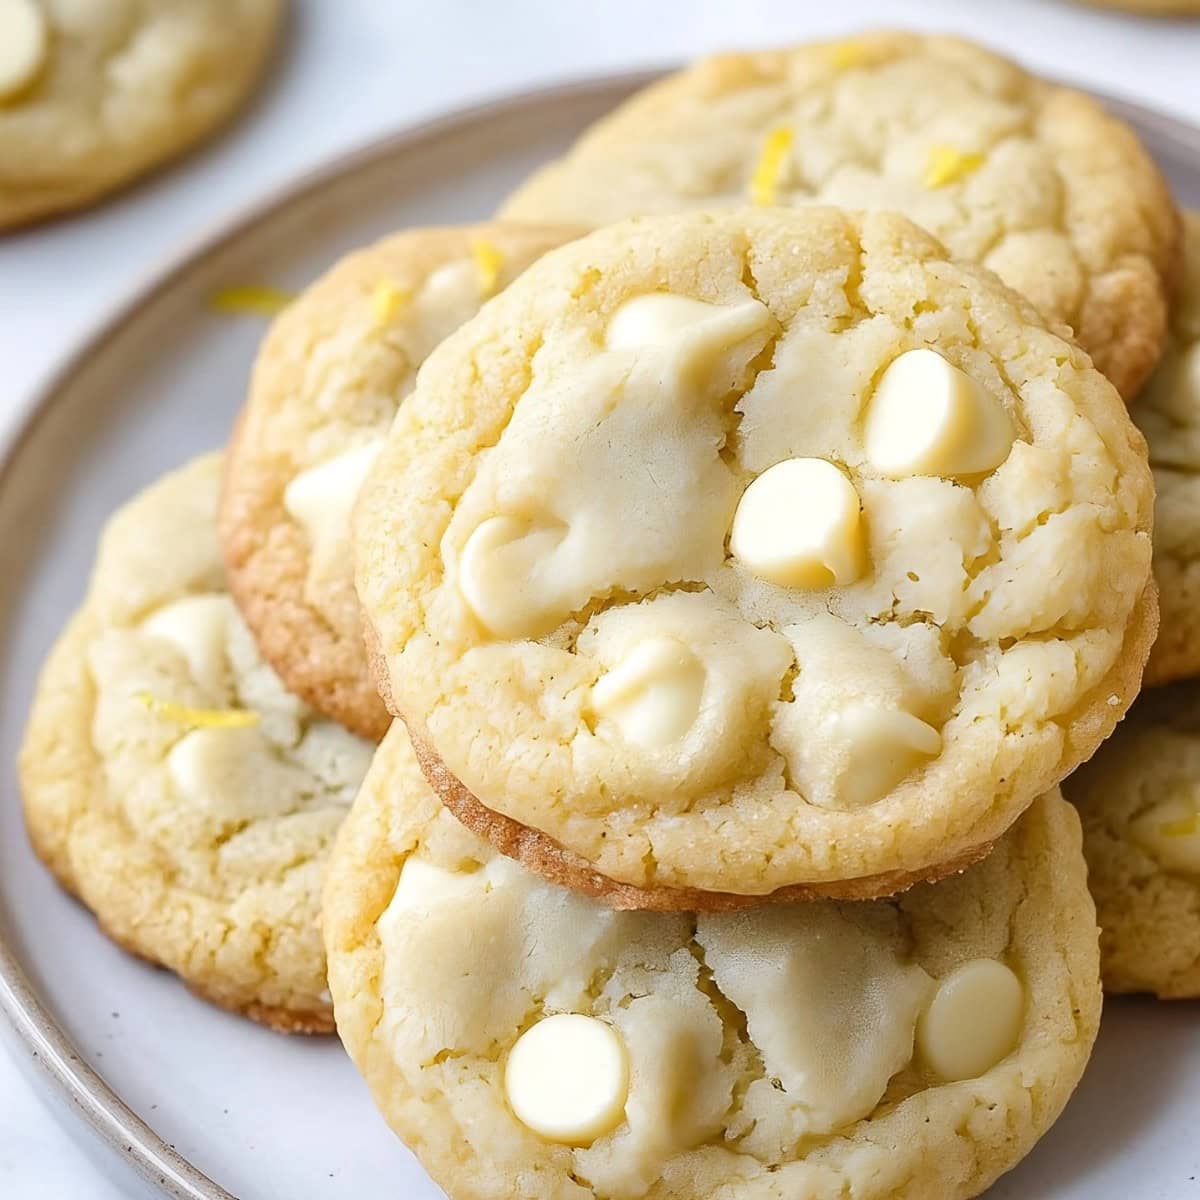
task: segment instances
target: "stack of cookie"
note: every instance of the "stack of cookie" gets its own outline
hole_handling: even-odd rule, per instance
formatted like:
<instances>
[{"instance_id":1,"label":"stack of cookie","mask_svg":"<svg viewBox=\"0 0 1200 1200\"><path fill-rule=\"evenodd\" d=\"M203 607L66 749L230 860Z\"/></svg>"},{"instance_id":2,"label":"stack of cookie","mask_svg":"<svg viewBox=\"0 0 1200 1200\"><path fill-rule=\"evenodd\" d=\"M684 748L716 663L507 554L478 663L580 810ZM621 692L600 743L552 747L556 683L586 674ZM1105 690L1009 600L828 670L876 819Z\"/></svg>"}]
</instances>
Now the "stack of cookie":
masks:
<instances>
[{"instance_id":1,"label":"stack of cookie","mask_svg":"<svg viewBox=\"0 0 1200 1200\"><path fill-rule=\"evenodd\" d=\"M46 861L121 943L177 971L202 994L287 1029L336 1027L389 1122L453 1198L973 1197L1020 1159L1055 1119L1083 1072L1099 1023L1101 957L1078 817L1056 787L1110 735L1137 693L1158 620L1151 554L1152 469L1125 402L1142 405L1171 519L1157 569L1170 588L1156 678L1188 673L1189 431L1200 396L1200 288L1176 289L1180 223L1166 185L1130 131L1081 97L958 40L882 35L705 62L638 95L517 192L493 225L405 233L345 260L282 315L265 341L229 451L187 466L126 507L107 530L89 595L46 668L21 765L31 834ZM1199 978L1200 943L1180 947L1200 896L1200 705L1148 700L1136 733L1169 750L1148 756L1122 733L1069 786L1089 829L1109 984L1181 994ZM1139 401L1175 321L1179 342Z\"/></svg>"}]
</instances>

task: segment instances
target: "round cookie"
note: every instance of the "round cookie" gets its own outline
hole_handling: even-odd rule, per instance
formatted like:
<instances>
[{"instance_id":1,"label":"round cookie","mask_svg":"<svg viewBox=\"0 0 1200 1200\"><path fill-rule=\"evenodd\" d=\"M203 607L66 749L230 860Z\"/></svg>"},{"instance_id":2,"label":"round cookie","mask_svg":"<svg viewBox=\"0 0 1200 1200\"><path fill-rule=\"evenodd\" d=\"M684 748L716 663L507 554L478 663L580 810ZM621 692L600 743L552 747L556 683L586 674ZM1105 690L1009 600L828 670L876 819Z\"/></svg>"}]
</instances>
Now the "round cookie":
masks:
<instances>
[{"instance_id":1,"label":"round cookie","mask_svg":"<svg viewBox=\"0 0 1200 1200\"><path fill-rule=\"evenodd\" d=\"M1079 810L1084 830L1084 847L1101 929L1101 957L1104 986L1110 992L1151 992L1166 999L1200 997L1200 684L1190 681L1145 691L1116 732L1088 763L1066 781L1063 791Z\"/></svg>"},{"instance_id":2,"label":"round cookie","mask_svg":"<svg viewBox=\"0 0 1200 1200\"><path fill-rule=\"evenodd\" d=\"M1159 683L1200 674L1200 418L1200 212L1186 215L1184 285L1172 314L1172 337L1160 367L1135 406L1134 419L1146 436L1157 494L1154 527L1154 571L1160 596L1161 626L1146 668L1146 683Z\"/></svg>"},{"instance_id":3,"label":"round cookie","mask_svg":"<svg viewBox=\"0 0 1200 1200\"><path fill-rule=\"evenodd\" d=\"M407 720L431 780L456 814L560 882L594 891L615 880L611 900L678 908L718 907L734 895L871 897L977 859L1029 803L1094 751L1134 696L1157 619L1150 570L1151 481L1143 443L1112 386L1018 296L895 214L854 215L816 208L660 216L602 230L545 257L429 357L358 499L355 526L356 581L391 709ZM523 826L510 837L485 817L488 809Z\"/></svg>"},{"instance_id":4,"label":"round cookie","mask_svg":"<svg viewBox=\"0 0 1200 1200\"><path fill-rule=\"evenodd\" d=\"M585 133L564 158L537 172L502 206L501 215L521 219L583 221L599 225L635 215L746 203L825 203L851 209L881 208L902 212L945 242L955 255L982 262L1034 302L1051 321L1065 322L1126 398L1133 397L1157 361L1166 335L1169 284L1178 245L1178 219L1168 186L1131 130L1083 94L1050 85L981 47L954 38L877 32L845 41L709 58L640 92Z\"/></svg>"},{"instance_id":5,"label":"round cookie","mask_svg":"<svg viewBox=\"0 0 1200 1200\"><path fill-rule=\"evenodd\" d=\"M697 1200L794 1196L812 1200L974 1197L1019 1160L1054 1121L1083 1072L1097 1030L1100 1008L1095 912L1087 891L1077 815L1055 793L1039 799L985 860L959 876L888 901L767 906L735 914L618 913L539 879L470 834L440 804L421 777L400 722L382 744L330 858L323 922L339 1033L389 1124L447 1193L461 1200L498 1200L516 1195L557 1200Z\"/></svg>"},{"instance_id":6,"label":"round cookie","mask_svg":"<svg viewBox=\"0 0 1200 1200\"><path fill-rule=\"evenodd\" d=\"M103 930L123 947L177 973L206 999L287 1032L332 1032L332 1017L319 924L320 883L326 854L369 763L372 746L307 710L262 661L225 588L213 524L222 464L212 454L168 475L130 502L111 519L103 535L88 595L49 656L40 679L19 763L27 826L34 847L63 885L94 912Z\"/></svg>"},{"instance_id":7,"label":"round cookie","mask_svg":"<svg viewBox=\"0 0 1200 1200\"><path fill-rule=\"evenodd\" d=\"M349 513L358 487L422 361L443 338L476 313L483 302L543 253L574 236L566 230L492 223L472 227L413 229L346 257L277 318L260 351L248 397L227 455L219 527L231 589L264 654L292 692L365 737L381 738L391 721L370 678L350 560Z\"/></svg>"},{"instance_id":8,"label":"round cookie","mask_svg":"<svg viewBox=\"0 0 1200 1200\"><path fill-rule=\"evenodd\" d=\"M80 4L77 0L0 0L0 230L86 205L189 147L228 119L260 77L280 26L284 0L110 0Z\"/></svg>"}]
</instances>

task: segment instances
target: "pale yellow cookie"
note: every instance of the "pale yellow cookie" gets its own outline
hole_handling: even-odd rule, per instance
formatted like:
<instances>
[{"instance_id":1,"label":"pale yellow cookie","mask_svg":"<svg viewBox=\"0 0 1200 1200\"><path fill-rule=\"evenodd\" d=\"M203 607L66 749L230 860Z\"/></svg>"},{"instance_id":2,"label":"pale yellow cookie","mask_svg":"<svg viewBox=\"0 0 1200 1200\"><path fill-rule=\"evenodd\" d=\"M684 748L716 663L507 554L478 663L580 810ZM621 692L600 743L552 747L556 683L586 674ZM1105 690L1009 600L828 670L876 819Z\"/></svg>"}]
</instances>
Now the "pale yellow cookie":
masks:
<instances>
[{"instance_id":1,"label":"pale yellow cookie","mask_svg":"<svg viewBox=\"0 0 1200 1200\"><path fill-rule=\"evenodd\" d=\"M0 229L86 205L191 146L229 118L261 76L281 22L284 0L0 0Z\"/></svg>"},{"instance_id":2,"label":"pale yellow cookie","mask_svg":"<svg viewBox=\"0 0 1200 1200\"><path fill-rule=\"evenodd\" d=\"M1127 399L1134 396L1159 357L1167 331L1167 299L1178 247L1178 218L1167 184L1131 130L1081 93L1048 84L980 46L953 38L880 32L840 41L710 58L645 89L586 132L565 157L536 173L502 206L501 215L522 219L606 223L633 215L745 203L784 204L828 203L848 208L882 208L902 212L943 240L955 255L980 261L1039 306L1049 320L1071 324L1077 338Z\"/></svg>"},{"instance_id":3,"label":"pale yellow cookie","mask_svg":"<svg viewBox=\"0 0 1200 1200\"><path fill-rule=\"evenodd\" d=\"M381 746L330 859L323 921L339 1033L389 1124L455 1200L765 1200L788 1196L808 1200L956 1200L977 1195L1024 1156L1060 1113L1089 1057L1100 1013L1095 911L1087 892L1077 816L1056 793L1039 799L986 860L959 876L889 901L776 905L733 914L619 913L541 880L463 829L425 785L399 722Z\"/></svg>"},{"instance_id":4,"label":"pale yellow cookie","mask_svg":"<svg viewBox=\"0 0 1200 1200\"><path fill-rule=\"evenodd\" d=\"M1160 594L1161 626L1145 672L1148 684L1200 675L1200 213L1188 213L1186 223L1184 284L1172 315L1172 337L1160 367L1134 408L1134 419L1146 436L1157 494L1154 533L1154 571Z\"/></svg>"},{"instance_id":5,"label":"pale yellow cookie","mask_svg":"<svg viewBox=\"0 0 1200 1200\"><path fill-rule=\"evenodd\" d=\"M390 720L369 675L350 557L349 515L358 487L428 352L542 253L570 238L569 231L494 223L472 226L409 230L348 256L308 289L276 320L258 356L250 391L227 454L219 527L231 589L266 658L293 692L364 737L381 738Z\"/></svg>"},{"instance_id":6,"label":"pale yellow cookie","mask_svg":"<svg viewBox=\"0 0 1200 1200\"><path fill-rule=\"evenodd\" d=\"M1092 753L1134 696L1157 619L1150 573L1151 480L1143 443L1111 384L1022 299L900 217L811 208L672 215L613 226L547 255L429 357L366 482L356 507L356 580L392 709L408 721L443 799L463 815L475 800L547 840L522 857L538 870L556 851L616 884L660 892L661 905L691 908L790 889L849 898L884 894L978 858L1029 803Z\"/></svg>"},{"instance_id":7,"label":"pale yellow cookie","mask_svg":"<svg viewBox=\"0 0 1200 1200\"><path fill-rule=\"evenodd\" d=\"M1091 886L1101 926L1102 971L1105 988L1112 992L1152 992L1163 998L1200 997L1200 683L1186 682L1145 691L1120 727L1094 758L1066 781L1063 791L1080 811Z\"/></svg>"},{"instance_id":8,"label":"pale yellow cookie","mask_svg":"<svg viewBox=\"0 0 1200 1200\"><path fill-rule=\"evenodd\" d=\"M167 476L121 508L105 528L87 597L49 656L39 683L19 763L27 826L36 850L62 883L95 913L103 930L124 948L173 970L205 998L288 1032L328 1032L333 1028L319 924L319 891L326 852L369 763L371 746L303 706L263 662L226 589L216 542L214 517L221 470L219 455L206 456Z\"/></svg>"}]
</instances>

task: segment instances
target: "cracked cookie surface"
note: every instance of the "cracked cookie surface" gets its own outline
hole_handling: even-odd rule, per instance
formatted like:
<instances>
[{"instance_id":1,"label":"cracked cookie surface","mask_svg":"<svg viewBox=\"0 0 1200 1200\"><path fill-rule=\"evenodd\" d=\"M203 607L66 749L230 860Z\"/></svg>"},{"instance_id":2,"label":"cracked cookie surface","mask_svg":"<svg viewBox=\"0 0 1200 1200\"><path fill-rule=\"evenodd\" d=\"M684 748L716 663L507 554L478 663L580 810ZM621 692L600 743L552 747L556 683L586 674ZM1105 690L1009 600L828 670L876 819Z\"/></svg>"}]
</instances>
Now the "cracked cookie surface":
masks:
<instances>
[{"instance_id":1,"label":"cracked cookie surface","mask_svg":"<svg viewBox=\"0 0 1200 1200\"><path fill-rule=\"evenodd\" d=\"M764 907L735 914L618 913L533 876L460 826L425 784L399 722L384 740L332 854L325 893L324 924L339 1033L388 1122L448 1194L471 1200L519 1195L547 1200L674 1200L803 1196L813 1199L975 1196L1019 1160L1054 1120L1080 1077L1096 1034L1100 1005L1094 907L1087 893L1077 815L1056 793L1038 799L986 860L955 878L870 904L813 903ZM624 1047L627 1063L604 1128L556 1144L515 1117L514 1098L532 1099L514 1064L514 1046L569 1013ZM965 1043L947 1039L970 1028Z\"/></svg>"},{"instance_id":2,"label":"cracked cookie surface","mask_svg":"<svg viewBox=\"0 0 1200 1200\"><path fill-rule=\"evenodd\" d=\"M5 18L22 24L0 28L0 41L8 41L0 61L0 229L87 204L188 147L225 121L245 98L261 74L281 23L284 0L106 0L102 3L80 3L76 0L17 0L6 7Z\"/></svg>"},{"instance_id":3,"label":"cracked cookie surface","mask_svg":"<svg viewBox=\"0 0 1200 1200\"><path fill-rule=\"evenodd\" d=\"M1130 129L1078 92L1050 85L978 46L953 38L881 32L843 41L707 59L642 91L586 132L564 158L540 170L506 202L500 215L527 220L585 221L597 225L636 215L747 203L826 203L852 209L879 208L902 212L945 242L954 254L981 262L1034 302L1050 320L1065 322L1126 398L1132 398L1155 364L1167 334L1167 296L1178 243L1178 219L1168 186Z\"/></svg>"},{"instance_id":4,"label":"cracked cookie surface","mask_svg":"<svg viewBox=\"0 0 1200 1200\"><path fill-rule=\"evenodd\" d=\"M541 254L573 236L569 231L493 223L475 226L410 230L348 256L302 294L275 322L257 359L250 392L227 454L219 524L230 587L265 656L293 692L361 735L379 739L391 721L371 680L350 563L350 511L357 489L421 363L433 348Z\"/></svg>"},{"instance_id":5,"label":"cracked cookie surface","mask_svg":"<svg viewBox=\"0 0 1200 1200\"><path fill-rule=\"evenodd\" d=\"M1110 992L1151 992L1163 998L1200 997L1200 685L1189 681L1146 690L1113 736L1088 763L1066 781L1064 792L1080 811L1091 887L1101 928L1101 956L1104 987Z\"/></svg>"},{"instance_id":6,"label":"cracked cookie surface","mask_svg":"<svg viewBox=\"0 0 1200 1200\"><path fill-rule=\"evenodd\" d=\"M1093 751L1135 695L1155 623L1148 531L1152 496L1144 445L1111 385L1021 299L899 217L808 208L644 219L596 233L547 256L429 357L359 497L355 524L357 584L391 709L408 721L431 780L458 814L534 867L572 886L634 888L619 902L654 907L720 907L734 894L877 896L977 859L1027 805ZM489 810L521 827L502 840Z\"/></svg>"},{"instance_id":7,"label":"cracked cookie surface","mask_svg":"<svg viewBox=\"0 0 1200 1200\"><path fill-rule=\"evenodd\" d=\"M219 455L210 455L168 475L123 507L105 528L87 597L51 652L41 675L19 763L27 827L35 848L63 885L92 909L104 931L124 948L175 971L203 997L288 1032L332 1032L319 923L320 878L328 849L370 761L371 745L315 714L288 692L261 658L225 587L213 522L221 470Z\"/></svg>"},{"instance_id":8,"label":"cracked cookie surface","mask_svg":"<svg viewBox=\"0 0 1200 1200\"><path fill-rule=\"evenodd\" d=\"M1158 585L1161 614L1160 630L1147 664L1146 682L1157 683L1200 675L1200 213L1186 213L1184 280L1172 317L1172 336L1159 368L1135 406L1134 419L1146 437L1157 495L1154 526L1154 572Z\"/></svg>"}]
</instances>

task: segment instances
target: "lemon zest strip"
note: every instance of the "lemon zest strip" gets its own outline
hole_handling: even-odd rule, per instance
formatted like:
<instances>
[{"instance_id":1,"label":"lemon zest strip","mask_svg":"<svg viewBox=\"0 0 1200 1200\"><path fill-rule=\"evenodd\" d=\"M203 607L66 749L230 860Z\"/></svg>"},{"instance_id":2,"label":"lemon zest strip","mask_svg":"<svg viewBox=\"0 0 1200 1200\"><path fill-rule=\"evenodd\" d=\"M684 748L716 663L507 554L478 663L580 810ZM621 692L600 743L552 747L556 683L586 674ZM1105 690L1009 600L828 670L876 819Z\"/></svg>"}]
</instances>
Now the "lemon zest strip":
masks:
<instances>
[{"instance_id":1,"label":"lemon zest strip","mask_svg":"<svg viewBox=\"0 0 1200 1200\"><path fill-rule=\"evenodd\" d=\"M217 312L233 314L248 314L264 316L274 316L288 306L295 298L294 294L275 287L255 285L241 285L221 289L211 297L211 307Z\"/></svg>"},{"instance_id":2,"label":"lemon zest strip","mask_svg":"<svg viewBox=\"0 0 1200 1200\"><path fill-rule=\"evenodd\" d=\"M1162 823L1159 827L1159 833L1165 837L1179 837L1195 835L1198 831L1198 821L1200 821L1200 814L1194 813L1186 817Z\"/></svg>"},{"instance_id":3,"label":"lemon zest strip","mask_svg":"<svg viewBox=\"0 0 1200 1200\"><path fill-rule=\"evenodd\" d=\"M240 709L207 709L191 707L145 693L138 693L136 699L150 712L191 728L228 729L251 727L259 723L259 713L250 710Z\"/></svg>"},{"instance_id":4,"label":"lemon zest strip","mask_svg":"<svg viewBox=\"0 0 1200 1200\"><path fill-rule=\"evenodd\" d=\"M758 206L770 206L776 203L778 189L783 177L794 137L791 127L781 126L770 132L765 138L760 156L750 181L750 193L753 203Z\"/></svg>"},{"instance_id":5,"label":"lemon zest strip","mask_svg":"<svg viewBox=\"0 0 1200 1200\"><path fill-rule=\"evenodd\" d=\"M941 144L930 147L927 165L923 181L926 188L935 189L960 181L978 169L985 162L985 155L975 152L964 152L951 145Z\"/></svg>"},{"instance_id":6,"label":"lemon zest strip","mask_svg":"<svg viewBox=\"0 0 1200 1200\"><path fill-rule=\"evenodd\" d=\"M498 287L500 272L504 262L504 255L495 245L483 238L472 238L470 246L479 282L480 293L485 299L495 293Z\"/></svg>"},{"instance_id":7,"label":"lemon zest strip","mask_svg":"<svg viewBox=\"0 0 1200 1200\"><path fill-rule=\"evenodd\" d=\"M388 280L381 280L376 285L371 295L371 307L377 325L385 325L391 322L399 311L411 298L411 292L396 285Z\"/></svg>"},{"instance_id":8,"label":"lemon zest strip","mask_svg":"<svg viewBox=\"0 0 1200 1200\"><path fill-rule=\"evenodd\" d=\"M838 70L848 69L865 64L870 57L867 47L860 42L851 40L833 43L826 48L826 56L831 66Z\"/></svg>"}]
</instances>

